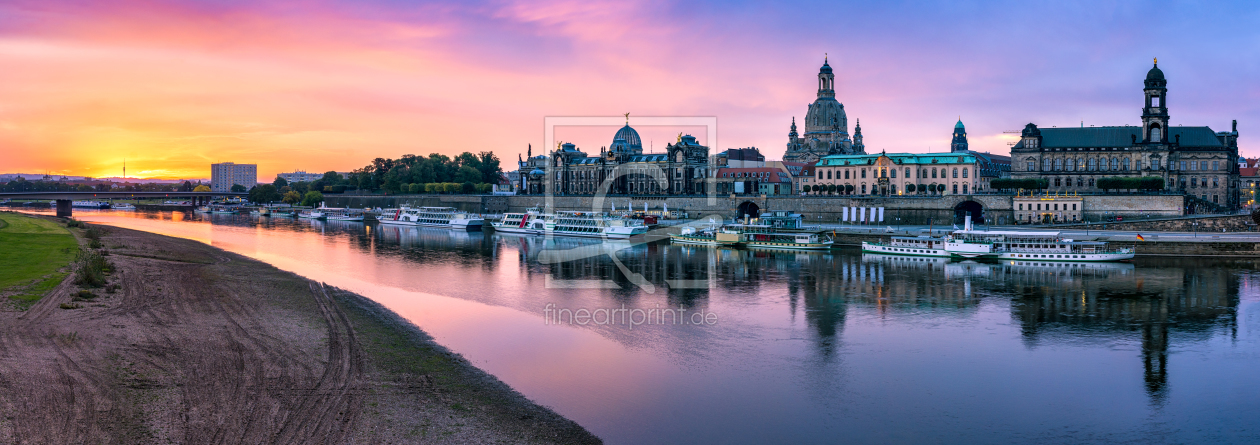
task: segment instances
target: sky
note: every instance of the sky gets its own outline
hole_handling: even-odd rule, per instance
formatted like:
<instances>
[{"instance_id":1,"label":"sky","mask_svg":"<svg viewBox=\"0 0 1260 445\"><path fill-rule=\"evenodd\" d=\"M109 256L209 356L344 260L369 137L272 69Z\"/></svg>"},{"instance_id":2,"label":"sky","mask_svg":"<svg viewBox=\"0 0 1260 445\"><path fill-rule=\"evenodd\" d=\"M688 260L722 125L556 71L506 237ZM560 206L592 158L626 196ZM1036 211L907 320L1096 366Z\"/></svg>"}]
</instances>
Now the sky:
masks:
<instances>
[{"instance_id":1,"label":"sky","mask_svg":"<svg viewBox=\"0 0 1260 445\"><path fill-rule=\"evenodd\" d=\"M264 182L285 171L350 171L380 157L492 151L505 161L514 160L530 146L542 153L548 116L635 116L716 116L719 134L711 152L755 145L770 159L781 159L792 117L802 118L816 94L816 76L825 54L836 73L837 98L845 105L851 125L861 119L867 152L947 151L954 122L962 117L974 150L1008 154L1012 133L1031 121L1043 126L1140 124L1143 79L1155 56L1168 79L1171 124L1209 126L1220 132L1238 119L1241 155L1260 156L1252 138L1260 124L1260 2L981 2L702 2L570 0L462 2L379 1L317 2L213 1L199 2L2 0L0 12L0 171L97 176L120 176L125 158L130 177L205 178L211 162L255 163ZM590 154L611 143L615 127L558 135ZM677 138L674 129L641 129L646 144L659 150Z\"/></svg>"}]
</instances>

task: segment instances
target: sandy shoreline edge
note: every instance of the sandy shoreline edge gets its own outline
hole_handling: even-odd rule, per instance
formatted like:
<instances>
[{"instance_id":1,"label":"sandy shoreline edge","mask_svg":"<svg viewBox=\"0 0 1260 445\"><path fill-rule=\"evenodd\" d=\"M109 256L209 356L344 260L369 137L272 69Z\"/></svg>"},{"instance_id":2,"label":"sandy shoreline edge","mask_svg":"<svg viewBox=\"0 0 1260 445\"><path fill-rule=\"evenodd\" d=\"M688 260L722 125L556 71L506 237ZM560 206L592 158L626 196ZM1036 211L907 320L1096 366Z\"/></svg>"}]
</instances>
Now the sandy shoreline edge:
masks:
<instances>
[{"instance_id":1,"label":"sandy shoreline edge","mask_svg":"<svg viewBox=\"0 0 1260 445\"><path fill-rule=\"evenodd\" d=\"M537 404L439 344L418 327L374 301L196 241L108 226L104 230L101 249L116 269L108 282L122 286L115 293L89 289L98 296L67 307L82 288L73 284L73 275L26 311L0 311L0 443L600 443L599 439L571 420Z\"/></svg>"}]
</instances>

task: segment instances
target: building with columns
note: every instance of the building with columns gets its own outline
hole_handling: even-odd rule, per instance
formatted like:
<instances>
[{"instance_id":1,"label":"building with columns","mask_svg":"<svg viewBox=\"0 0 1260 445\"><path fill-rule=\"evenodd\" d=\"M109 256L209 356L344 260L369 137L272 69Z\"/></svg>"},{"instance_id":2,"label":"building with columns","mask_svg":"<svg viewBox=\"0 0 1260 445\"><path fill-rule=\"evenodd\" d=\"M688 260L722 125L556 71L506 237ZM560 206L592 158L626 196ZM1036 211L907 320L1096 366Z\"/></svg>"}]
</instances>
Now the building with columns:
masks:
<instances>
[{"instance_id":1,"label":"building with columns","mask_svg":"<svg viewBox=\"0 0 1260 445\"><path fill-rule=\"evenodd\" d=\"M818 88L816 100L808 106L804 122L805 126L803 134L798 133L796 121L793 116L787 146L783 161L798 162L812 164L818 162L822 157L839 154L865 154L859 121L855 128L851 139L848 132L847 117L843 104L836 100L835 95L834 72L826 59L818 74Z\"/></svg>"},{"instance_id":2,"label":"building with columns","mask_svg":"<svg viewBox=\"0 0 1260 445\"><path fill-rule=\"evenodd\" d=\"M1105 192L1096 187L1098 179L1106 177L1157 177L1164 181L1167 190L1173 190L1228 208L1236 207L1240 197L1237 137L1237 120L1229 131L1217 132L1206 126L1172 126L1170 122L1167 80L1156 64L1147 72L1143 90L1145 98L1140 126L1126 126L1043 128L1029 122L1021 133L1021 140L1012 147L1012 178L1047 179L1050 192Z\"/></svg>"}]
</instances>

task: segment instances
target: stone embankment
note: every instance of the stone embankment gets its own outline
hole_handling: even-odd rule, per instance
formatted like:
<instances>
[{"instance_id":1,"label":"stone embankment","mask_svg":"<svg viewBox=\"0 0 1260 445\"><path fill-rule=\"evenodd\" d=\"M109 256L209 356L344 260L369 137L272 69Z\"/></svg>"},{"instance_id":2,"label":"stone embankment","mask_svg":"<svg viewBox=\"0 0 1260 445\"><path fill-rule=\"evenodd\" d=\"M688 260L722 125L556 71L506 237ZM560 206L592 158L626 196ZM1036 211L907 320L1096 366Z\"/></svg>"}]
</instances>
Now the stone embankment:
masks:
<instances>
[{"instance_id":1,"label":"stone embankment","mask_svg":"<svg viewBox=\"0 0 1260 445\"><path fill-rule=\"evenodd\" d=\"M1067 228L1071 229L1084 228L1100 230L1165 232L1247 232L1256 230L1256 225L1250 215L1227 215L1221 216L1190 217L1095 223L1091 224L1063 225L1056 225L1055 228Z\"/></svg>"}]
</instances>

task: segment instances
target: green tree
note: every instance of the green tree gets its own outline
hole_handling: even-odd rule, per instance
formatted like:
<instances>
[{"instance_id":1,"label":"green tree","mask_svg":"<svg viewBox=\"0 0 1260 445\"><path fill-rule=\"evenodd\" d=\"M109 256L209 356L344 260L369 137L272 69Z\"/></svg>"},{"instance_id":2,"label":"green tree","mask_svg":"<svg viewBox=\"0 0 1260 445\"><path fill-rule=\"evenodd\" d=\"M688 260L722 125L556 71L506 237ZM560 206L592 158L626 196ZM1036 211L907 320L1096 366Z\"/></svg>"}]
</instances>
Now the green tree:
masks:
<instances>
[{"instance_id":1,"label":"green tree","mask_svg":"<svg viewBox=\"0 0 1260 445\"><path fill-rule=\"evenodd\" d=\"M282 201L286 203L291 205L295 205L302 201L302 195L296 191L289 190L283 194Z\"/></svg>"},{"instance_id":2,"label":"green tree","mask_svg":"<svg viewBox=\"0 0 1260 445\"><path fill-rule=\"evenodd\" d=\"M474 182L472 183L481 182L482 176L481 172L475 168L467 165L464 165L459 168L456 175L455 182Z\"/></svg>"},{"instance_id":3,"label":"green tree","mask_svg":"<svg viewBox=\"0 0 1260 445\"><path fill-rule=\"evenodd\" d=\"M288 181L283 178L279 176L277 176L275 180L273 182L273 186L274 186L278 189L285 187L288 185Z\"/></svg>"},{"instance_id":4,"label":"green tree","mask_svg":"<svg viewBox=\"0 0 1260 445\"><path fill-rule=\"evenodd\" d=\"M500 161L494 153L489 151L484 151L479 153L480 164L477 168L482 174L482 178L481 182L492 184L498 184L501 178L502 172Z\"/></svg>"},{"instance_id":5,"label":"green tree","mask_svg":"<svg viewBox=\"0 0 1260 445\"><path fill-rule=\"evenodd\" d=\"M210 187L203 184L204 185L198 185L192 190L195 192L209 192L211 191Z\"/></svg>"},{"instance_id":6,"label":"green tree","mask_svg":"<svg viewBox=\"0 0 1260 445\"><path fill-rule=\"evenodd\" d=\"M249 191L248 201L259 204L269 203L281 200L283 197L273 184L264 184L255 187Z\"/></svg>"},{"instance_id":7,"label":"green tree","mask_svg":"<svg viewBox=\"0 0 1260 445\"><path fill-rule=\"evenodd\" d=\"M318 191L308 191L302 198L302 206L314 206L318 204L324 200L322 193Z\"/></svg>"},{"instance_id":8,"label":"green tree","mask_svg":"<svg viewBox=\"0 0 1260 445\"><path fill-rule=\"evenodd\" d=\"M248 189L244 186L239 184L233 184L230 189L231 192L236 193L246 192L247 190Z\"/></svg>"},{"instance_id":9,"label":"green tree","mask_svg":"<svg viewBox=\"0 0 1260 445\"><path fill-rule=\"evenodd\" d=\"M461 188L460 192L464 194L471 194L476 192L476 185L472 182L465 182L461 184Z\"/></svg>"},{"instance_id":10,"label":"green tree","mask_svg":"<svg viewBox=\"0 0 1260 445\"><path fill-rule=\"evenodd\" d=\"M914 193L916 189L916 188L915 184L907 184L905 188L906 193Z\"/></svg>"}]
</instances>

